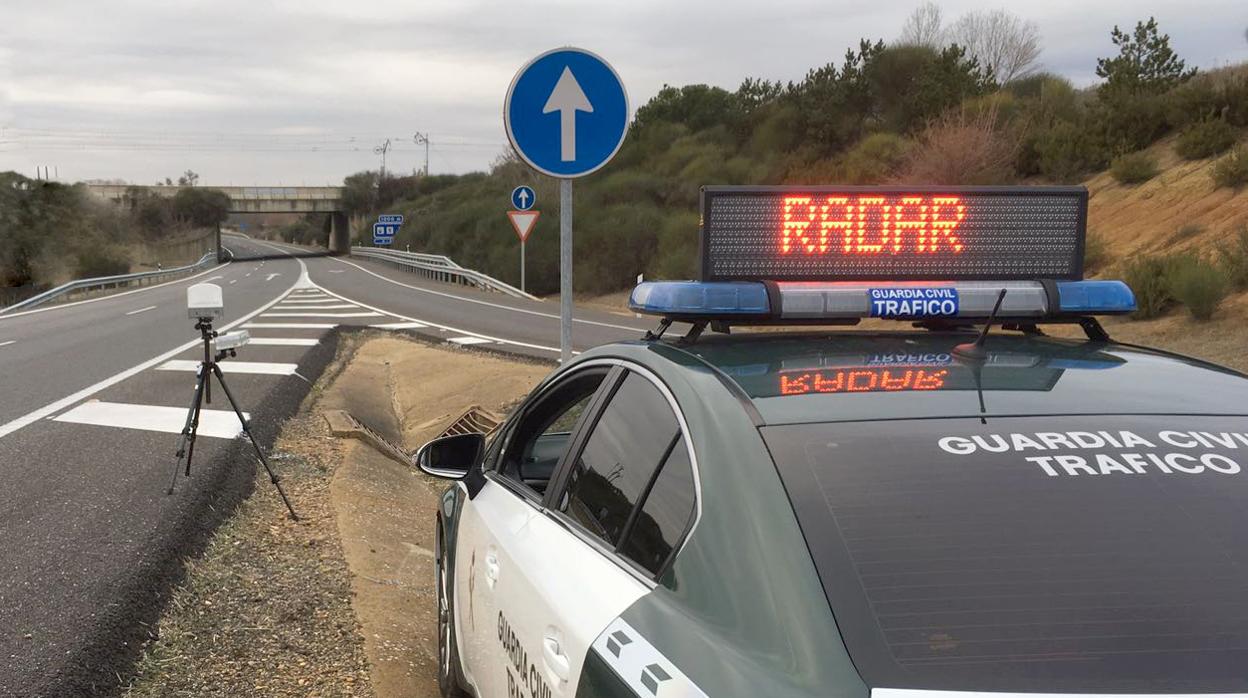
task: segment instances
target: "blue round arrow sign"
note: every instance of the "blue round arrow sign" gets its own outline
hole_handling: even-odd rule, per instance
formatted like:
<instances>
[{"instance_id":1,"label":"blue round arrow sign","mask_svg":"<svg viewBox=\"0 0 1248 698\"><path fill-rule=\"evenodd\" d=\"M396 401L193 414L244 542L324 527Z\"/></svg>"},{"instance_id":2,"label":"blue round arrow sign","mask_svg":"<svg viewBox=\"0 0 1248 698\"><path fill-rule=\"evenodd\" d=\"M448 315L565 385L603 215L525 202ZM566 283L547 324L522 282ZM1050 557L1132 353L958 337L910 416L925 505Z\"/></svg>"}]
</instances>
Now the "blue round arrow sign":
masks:
<instances>
[{"instance_id":1,"label":"blue round arrow sign","mask_svg":"<svg viewBox=\"0 0 1248 698\"><path fill-rule=\"evenodd\" d=\"M521 185L512 190L511 197L511 201L513 206L516 210L525 211L529 210L535 205L536 197L534 190L530 187L525 185Z\"/></svg>"},{"instance_id":2,"label":"blue round arrow sign","mask_svg":"<svg viewBox=\"0 0 1248 698\"><path fill-rule=\"evenodd\" d=\"M559 178L572 178L591 173L606 164L621 147L628 124L628 104L625 89L615 70L600 57L583 49L563 48L549 51L532 60L517 73L508 91L504 106L504 120L509 140L522 159L539 171Z\"/></svg>"}]
</instances>

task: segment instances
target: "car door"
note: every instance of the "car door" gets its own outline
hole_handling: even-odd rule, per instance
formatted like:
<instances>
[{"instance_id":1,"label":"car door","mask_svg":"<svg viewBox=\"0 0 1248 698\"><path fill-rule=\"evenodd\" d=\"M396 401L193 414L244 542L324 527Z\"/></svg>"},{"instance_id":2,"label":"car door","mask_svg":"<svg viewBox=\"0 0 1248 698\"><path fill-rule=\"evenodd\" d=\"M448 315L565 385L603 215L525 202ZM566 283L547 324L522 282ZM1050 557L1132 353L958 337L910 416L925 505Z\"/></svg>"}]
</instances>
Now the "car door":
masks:
<instances>
[{"instance_id":1,"label":"car door","mask_svg":"<svg viewBox=\"0 0 1248 698\"><path fill-rule=\"evenodd\" d=\"M534 625L528 614L536 591L526 579L527 566L568 559L565 548L551 530L541 525L545 492L576 433L618 371L611 362L586 365L562 376L530 397L505 426L498 447L484 467L483 485L463 507L457 537L455 609L461 660L465 677L479 696L553 695L557 685L544 693L549 674L558 678L559 665L548 673L543 664L541 639L514 630Z\"/></svg>"},{"instance_id":2,"label":"car door","mask_svg":"<svg viewBox=\"0 0 1248 698\"><path fill-rule=\"evenodd\" d=\"M654 509L645 510L646 499L655 490L663 464L673 462L671 471L679 481L683 462L687 496L676 518L680 536L694 516L694 487L688 463L672 453L686 453L683 431L670 395L656 378L636 366L617 373L578 433L561 467L558 482L548 489L543 512L533 518L512 554L522 569L524 609L503 609L512 615L506 632L539 649L536 678L526 686L532 696L575 696L587 656L594 641L621 613L655 586L655 580L675 549L670 545L661 553ZM676 488L661 486L665 493Z\"/></svg>"}]
</instances>

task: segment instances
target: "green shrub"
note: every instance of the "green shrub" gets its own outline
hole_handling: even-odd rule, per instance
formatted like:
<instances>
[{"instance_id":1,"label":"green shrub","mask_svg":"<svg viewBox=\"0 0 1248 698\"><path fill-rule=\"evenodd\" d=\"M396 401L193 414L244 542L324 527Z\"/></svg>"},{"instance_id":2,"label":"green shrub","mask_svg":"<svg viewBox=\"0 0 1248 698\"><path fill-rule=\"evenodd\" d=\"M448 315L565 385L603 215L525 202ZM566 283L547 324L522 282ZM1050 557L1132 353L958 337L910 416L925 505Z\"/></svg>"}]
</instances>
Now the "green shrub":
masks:
<instances>
[{"instance_id":1,"label":"green shrub","mask_svg":"<svg viewBox=\"0 0 1248 698\"><path fill-rule=\"evenodd\" d=\"M1213 119L1200 122L1191 126L1182 132L1176 143L1175 148L1180 156L1188 160L1196 160L1211 157L1229 149L1236 142L1236 134L1234 128L1221 119Z\"/></svg>"},{"instance_id":2,"label":"green shrub","mask_svg":"<svg viewBox=\"0 0 1248 698\"><path fill-rule=\"evenodd\" d=\"M1212 176L1216 185L1220 187L1237 188L1248 184L1248 149L1241 145L1234 148L1215 163L1212 172Z\"/></svg>"},{"instance_id":3,"label":"green shrub","mask_svg":"<svg viewBox=\"0 0 1248 698\"><path fill-rule=\"evenodd\" d=\"M1038 170L1046 179L1056 182L1076 182L1089 172L1101 169L1107 162L1108 156L1104 146L1087 127L1071 122L1060 121L1038 134L1034 146L1038 162Z\"/></svg>"},{"instance_id":4,"label":"green shrub","mask_svg":"<svg viewBox=\"0 0 1248 698\"><path fill-rule=\"evenodd\" d=\"M1219 258L1220 264L1229 284L1237 290L1248 290L1248 224L1241 224L1231 241L1220 246L1219 251Z\"/></svg>"},{"instance_id":5,"label":"green shrub","mask_svg":"<svg viewBox=\"0 0 1248 698\"><path fill-rule=\"evenodd\" d=\"M848 184L880 184L889 179L903 163L909 151L909 142L899 135L881 132L867 136L844 155L840 163L843 170L843 181Z\"/></svg>"},{"instance_id":6,"label":"green shrub","mask_svg":"<svg viewBox=\"0 0 1248 698\"><path fill-rule=\"evenodd\" d=\"M1168 242L1175 243L1179 243L1194 237L1204 232L1204 227L1198 224L1192 223L1181 225L1170 237Z\"/></svg>"},{"instance_id":7,"label":"green shrub","mask_svg":"<svg viewBox=\"0 0 1248 698\"><path fill-rule=\"evenodd\" d=\"M1207 260L1192 256L1178 257L1167 272L1167 281L1172 296L1187 307L1192 316L1199 321L1209 321L1229 290L1229 284L1223 269Z\"/></svg>"},{"instance_id":8,"label":"green shrub","mask_svg":"<svg viewBox=\"0 0 1248 698\"><path fill-rule=\"evenodd\" d=\"M1085 238L1084 263L1084 268L1085 272L1094 272L1104 267L1109 262L1109 254L1104 238L1100 235L1090 231Z\"/></svg>"},{"instance_id":9,"label":"green shrub","mask_svg":"<svg viewBox=\"0 0 1248 698\"><path fill-rule=\"evenodd\" d=\"M1155 256L1142 256L1128 262L1124 268L1123 279L1134 293L1138 309L1130 316L1135 319L1150 319L1161 315L1173 300L1167 279L1168 259Z\"/></svg>"},{"instance_id":10,"label":"green shrub","mask_svg":"<svg viewBox=\"0 0 1248 698\"><path fill-rule=\"evenodd\" d=\"M1157 160L1143 150L1118 156L1112 161L1110 169L1112 176L1119 182L1123 184L1138 184L1148 181L1158 174Z\"/></svg>"},{"instance_id":11,"label":"green shrub","mask_svg":"<svg viewBox=\"0 0 1248 698\"><path fill-rule=\"evenodd\" d=\"M75 270L76 278L91 278L127 274L130 270L130 264L126 256L121 250L106 248L93 248L79 252L76 256L76 266Z\"/></svg>"}]
</instances>

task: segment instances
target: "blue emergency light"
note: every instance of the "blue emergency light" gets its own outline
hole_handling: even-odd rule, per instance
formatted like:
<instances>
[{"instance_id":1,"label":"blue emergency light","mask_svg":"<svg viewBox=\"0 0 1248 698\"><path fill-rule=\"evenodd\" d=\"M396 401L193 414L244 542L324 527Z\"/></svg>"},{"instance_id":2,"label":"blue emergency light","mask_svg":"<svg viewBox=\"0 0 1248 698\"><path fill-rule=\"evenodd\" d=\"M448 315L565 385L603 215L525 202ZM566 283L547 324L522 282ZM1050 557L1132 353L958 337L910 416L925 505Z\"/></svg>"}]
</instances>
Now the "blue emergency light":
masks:
<instances>
[{"instance_id":1,"label":"blue emergency light","mask_svg":"<svg viewBox=\"0 0 1248 698\"><path fill-rule=\"evenodd\" d=\"M1083 279L1083 256L1086 237L1087 191L1081 187L708 187L703 188L700 236L701 281L645 282L635 288L628 304L635 311L671 319L767 323L850 322L869 317L909 320L982 319L991 315L1000 298L998 318L1023 322L1072 320L1093 315L1128 313L1136 309L1133 292L1121 281Z\"/></svg>"}]
</instances>

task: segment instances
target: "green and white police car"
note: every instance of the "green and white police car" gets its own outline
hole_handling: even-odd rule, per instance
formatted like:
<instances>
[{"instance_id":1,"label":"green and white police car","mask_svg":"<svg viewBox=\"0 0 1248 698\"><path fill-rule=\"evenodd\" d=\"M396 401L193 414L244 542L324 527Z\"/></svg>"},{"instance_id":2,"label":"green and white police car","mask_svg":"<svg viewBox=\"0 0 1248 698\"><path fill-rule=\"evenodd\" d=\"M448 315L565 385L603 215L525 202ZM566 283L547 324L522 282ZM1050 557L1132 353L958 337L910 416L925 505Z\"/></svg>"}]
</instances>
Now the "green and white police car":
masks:
<instances>
[{"instance_id":1,"label":"green and white police car","mask_svg":"<svg viewBox=\"0 0 1248 698\"><path fill-rule=\"evenodd\" d=\"M492 436L451 436L427 444L416 457L425 472L457 480L444 496L436 525L441 692L492 697L842 696L864 698L949 698L953 695L1248 694L1248 403L1248 378L1237 372L1175 354L1111 341L1096 317L1133 310L1135 298L1122 282L1081 278L1087 192L1076 188L723 188L703 190L701 281L643 283L632 294L631 307L662 319L649 337L589 350L548 377ZM900 321L876 330L730 332L746 324L852 324L868 316ZM1058 339L1044 331L1057 323L1078 323L1087 338Z\"/></svg>"}]
</instances>

